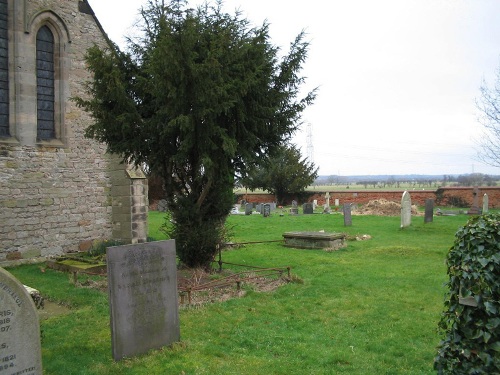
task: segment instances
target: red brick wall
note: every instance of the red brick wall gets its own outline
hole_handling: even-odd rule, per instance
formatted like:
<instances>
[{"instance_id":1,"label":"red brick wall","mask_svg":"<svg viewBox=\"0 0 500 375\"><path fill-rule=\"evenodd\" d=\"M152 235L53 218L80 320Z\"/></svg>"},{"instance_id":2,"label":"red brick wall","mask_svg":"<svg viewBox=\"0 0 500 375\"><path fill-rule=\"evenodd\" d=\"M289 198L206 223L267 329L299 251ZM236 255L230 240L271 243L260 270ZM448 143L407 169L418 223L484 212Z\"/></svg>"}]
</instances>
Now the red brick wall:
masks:
<instances>
[{"instance_id":1,"label":"red brick wall","mask_svg":"<svg viewBox=\"0 0 500 375\"><path fill-rule=\"evenodd\" d=\"M474 188L470 187L445 187L434 190L408 190L410 194L412 203L423 206L427 198L434 199L435 205L446 206L455 205L460 207L471 207L474 201ZM383 199L400 203L403 191L365 190L351 190L349 191L330 191L330 203L333 207L335 203L335 199L339 199L339 204L350 203L365 204L372 200ZM500 187L478 187L478 206L482 207L482 198L485 193L488 195L490 208L500 208ZM238 202L244 199L249 202L254 203L272 202L276 200L273 194L259 194L251 193L238 195ZM317 193L312 193L302 201L298 199L299 204L307 202L312 202L315 198L320 206L325 203L325 192L319 192Z\"/></svg>"}]
</instances>

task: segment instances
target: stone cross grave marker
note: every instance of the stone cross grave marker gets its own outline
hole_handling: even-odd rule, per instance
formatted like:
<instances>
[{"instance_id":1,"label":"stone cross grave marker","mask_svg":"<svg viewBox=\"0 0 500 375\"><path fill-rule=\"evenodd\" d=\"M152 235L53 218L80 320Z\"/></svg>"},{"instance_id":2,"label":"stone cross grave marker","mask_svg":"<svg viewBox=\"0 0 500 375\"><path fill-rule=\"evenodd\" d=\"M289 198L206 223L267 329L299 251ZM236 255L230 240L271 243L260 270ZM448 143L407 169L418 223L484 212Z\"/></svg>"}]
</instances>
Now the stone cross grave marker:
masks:
<instances>
[{"instance_id":1,"label":"stone cross grave marker","mask_svg":"<svg viewBox=\"0 0 500 375\"><path fill-rule=\"evenodd\" d=\"M107 262L112 344L113 359L116 361L171 344L180 340L180 330L178 309L175 240L168 240L146 243L111 247L107 249Z\"/></svg>"},{"instance_id":2,"label":"stone cross grave marker","mask_svg":"<svg viewBox=\"0 0 500 375\"><path fill-rule=\"evenodd\" d=\"M313 208L313 204L311 203L304 203L303 206L303 214L313 214L314 212Z\"/></svg>"},{"instance_id":3,"label":"stone cross grave marker","mask_svg":"<svg viewBox=\"0 0 500 375\"><path fill-rule=\"evenodd\" d=\"M351 203L344 203L343 208L344 222L344 226L352 226Z\"/></svg>"},{"instance_id":4,"label":"stone cross grave marker","mask_svg":"<svg viewBox=\"0 0 500 375\"><path fill-rule=\"evenodd\" d=\"M482 212L484 214L488 213L489 209L489 198L487 194L486 193L483 195L483 199Z\"/></svg>"},{"instance_id":5,"label":"stone cross grave marker","mask_svg":"<svg viewBox=\"0 0 500 375\"><path fill-rule=\"evenodd\" d=\"M468 211L468 214L475 215L479 214L479 191L478 187L474 187L473 194L473 203L471 207Z\"/></svg>"},{"instance_id":6,"label":"stone cross grave marker","mask_svg":"<svg viewBox=\"0 0 500 375\"><path fill-rule=\"evenodd\" d=\"M434 200L429 198L425 200L425 208L424 223L428 223L433 221L433 216Z\"/></svg>"},{"instance_id":7,"label":"stone cross grave marker","mask_svg":"<svg viewBox=\"0 0 500 375\"><path fill-rule=\"evenodd\" d=\"M245 206L245 215L251 215L253 210L253 204L251 203L246 203Z\"/></svg>"},{"instance_id":8,"label":"stone cross grave marker","mask_svg":"<svg viewBox=\"0 0 500 375\"><path fill-rule=\"evenodd\" d=\"M401 228L403 228L407 227L411 225L411 199L410 195L408 191L405 191L402 196L401 205Z\"/></svg>"},{"instance_id":9,"label":"stone cross grave marker","mask_svg":"<svg viewBox=\"0 0 500 375\"><path fill-rule=\"evenodd\" d=\"M0 267L0 374L14 374L41 375L43 372L42 366L40 332L39 319L37 310L32 298L23 285L12 275L4 269Z\"/></svg>"},{"instance_id":10,"label":"stone cross grave marker","mask_svg":"<svg viewBox=\"0 0 500 375\"><path fill-rule=\"evenodd\" d=\"M271 213L271 204L267 203L266 203L262 205L262 211L263 217L269 217Z\"/></svg>"}]
</instances>

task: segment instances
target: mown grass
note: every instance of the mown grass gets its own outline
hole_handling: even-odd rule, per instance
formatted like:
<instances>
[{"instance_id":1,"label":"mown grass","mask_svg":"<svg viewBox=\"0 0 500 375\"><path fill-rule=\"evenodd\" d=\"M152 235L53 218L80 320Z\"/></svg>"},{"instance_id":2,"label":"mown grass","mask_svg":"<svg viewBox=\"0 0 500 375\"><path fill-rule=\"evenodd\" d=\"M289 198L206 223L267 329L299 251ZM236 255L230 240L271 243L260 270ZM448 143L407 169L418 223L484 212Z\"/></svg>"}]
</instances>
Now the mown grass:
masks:
<instances>
[{"instance_id":1,"label":"mown grass","mask_svg":"<svg viewBox=\"0 0 500 375\"><path fill-rule=\"evenodd\" d=\"M73 286L68 275L47 269L43 273L38 264L9 269L24 283L40 290L49 299L63 302L72 307L70 314L52 318L41 323L43 334L42 349L44 374L433 374L432 363L440 339L436 330L443 303L446 270L444 260L457 229L466 223L468 216L435 217L433 222L424 224L423 217L414 217L411 227L400 230L400 217L353 216L353 226L344 227L342 215L321 215L279 216L275 214L270 217L235 215L228 218L228 226L232 228L234 242L264 241L279 240L283 232L300 230L311 231L345 232L352 236L366 234L373 238L365 241L350 241L347 248L335 252L291 249L274 242L247 245L222 252L223 261L263 267L291 266L294 277L303 282L290 283L272 292L248 292L246 297L180 311L181 342L172 347L153 351L149 354L115 363L112 359L109 326L109 313L106 293ZM161 239L163 235L157 228L164 222L161 214L153 211L150 215L150 236Z\"/></svg>"}]
</instances>

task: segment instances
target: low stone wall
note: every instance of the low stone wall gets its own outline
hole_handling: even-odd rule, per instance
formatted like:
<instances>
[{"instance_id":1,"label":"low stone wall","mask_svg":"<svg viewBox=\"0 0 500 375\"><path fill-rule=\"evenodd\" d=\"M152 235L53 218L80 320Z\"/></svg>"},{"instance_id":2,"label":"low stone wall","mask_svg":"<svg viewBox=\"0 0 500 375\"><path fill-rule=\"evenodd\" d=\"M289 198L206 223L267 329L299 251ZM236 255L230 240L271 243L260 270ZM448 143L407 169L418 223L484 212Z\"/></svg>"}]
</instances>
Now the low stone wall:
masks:
<instances>
[{"instance_id":1,"label":"low stone wall","mask_svg":"<svg viewBox=\"0 0 500 375\"><path fill-rule=\"evenodd\" d=\"M466 208L471 206L474 201L474 187L443 187L436 190L408 190L410 194L412 203L417 205L424 206L426 199L434 199L436 205L462 207ZM404 190L396 191L372 190L353 190L346 191L330 191L330 205L334 205L337 198L341 206L345 203L364 204L377 199L384 199L395 202L400 203ZM500 187L478 187L479 195L479 205L482 205L482 198L485 193L488 195L490 208L500 208ZM251 203L273 202L277 200L273 194L262 194L251 193L237 195L237 201L245 200ZM310 192L306 198L301 199L295 198L300 204L316 200L319 205L325 204L325 196L326 192ZM286 204L290 204L293 198L289 198Z\"/></svg>"}]
</instances>

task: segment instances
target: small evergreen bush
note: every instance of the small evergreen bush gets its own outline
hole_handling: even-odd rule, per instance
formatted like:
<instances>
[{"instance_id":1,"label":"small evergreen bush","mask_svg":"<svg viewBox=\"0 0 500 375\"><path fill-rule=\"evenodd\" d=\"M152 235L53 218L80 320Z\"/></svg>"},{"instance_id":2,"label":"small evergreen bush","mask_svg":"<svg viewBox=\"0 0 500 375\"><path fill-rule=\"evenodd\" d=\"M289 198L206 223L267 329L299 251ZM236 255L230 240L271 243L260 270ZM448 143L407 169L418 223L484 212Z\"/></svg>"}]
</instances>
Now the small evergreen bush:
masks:
<instances>
[{"instance_id":1,"label":"small evergreen bush","mask_svg":"<svg viewBox=\"0 0 500 375\"><path fill-rule=\"evenodd\" d=\"M449 251L447 261L449 280L446 285L450 289L445 302L445 308L438 326L444 337L438 348L438 355L435 359L434 368L441 374L500 374L500 214L493 213L486 215L473 217L456 234L454 244Z\"/></svg>"}]
</instances>

